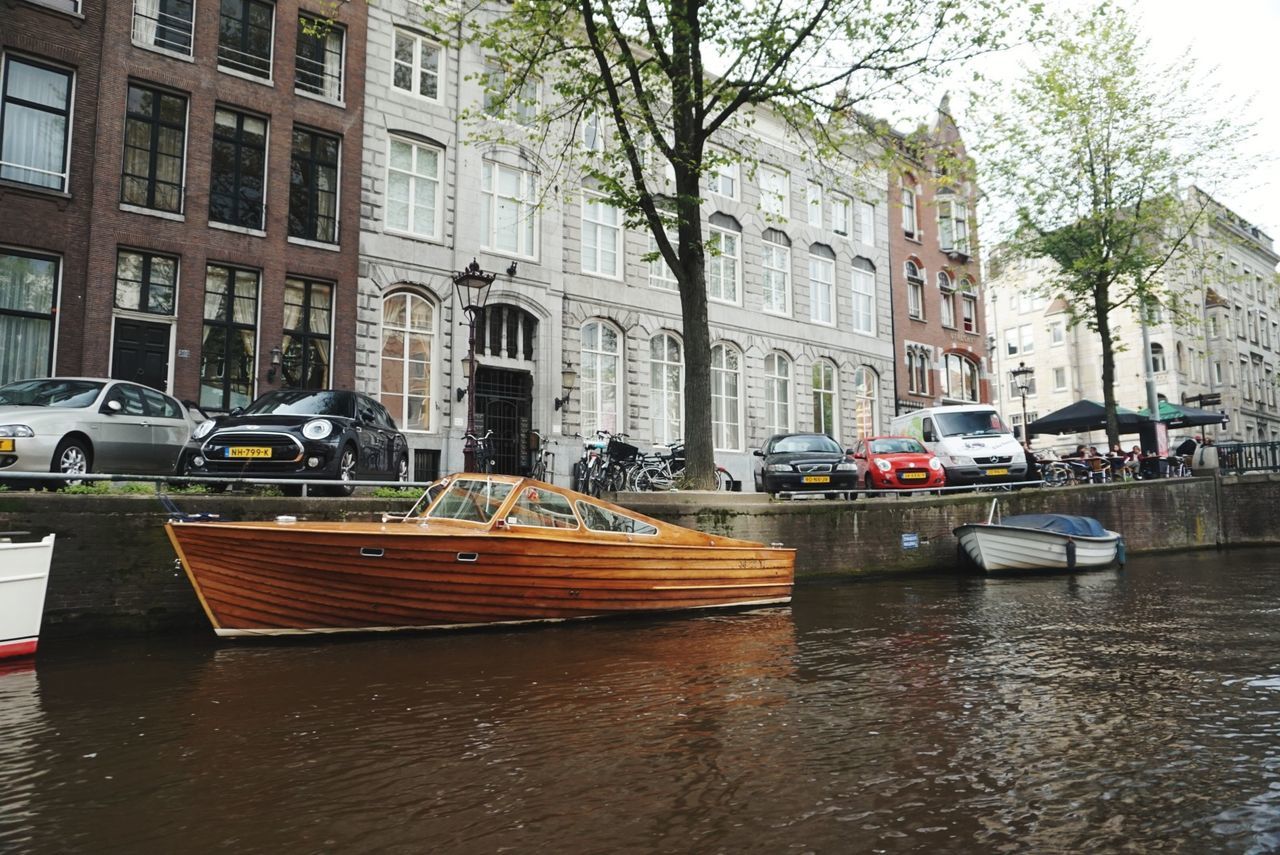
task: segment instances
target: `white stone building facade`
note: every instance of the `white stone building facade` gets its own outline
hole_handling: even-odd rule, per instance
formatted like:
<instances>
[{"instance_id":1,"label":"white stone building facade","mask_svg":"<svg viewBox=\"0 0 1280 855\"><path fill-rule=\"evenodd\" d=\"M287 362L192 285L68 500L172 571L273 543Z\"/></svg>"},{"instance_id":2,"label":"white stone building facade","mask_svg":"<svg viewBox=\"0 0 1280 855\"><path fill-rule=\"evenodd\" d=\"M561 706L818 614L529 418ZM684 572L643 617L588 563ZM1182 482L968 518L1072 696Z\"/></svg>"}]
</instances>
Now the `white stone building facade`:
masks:
<instances>
[{"instance_id":1,"label":"white stone building facade","mask_svg":"<svg viewBox=\"0 0 1280 855\"><path fill-rule=\"evenodd\" d=\"M453 293L452 276L474 259L496 277L477 336L476 393L477 429L495 431L500 469L519 472L527 464L531 429L548 437L556 454L553 474L561 483L583 447L575 436L606 427L640 446L681 438L684 409L680 302L674 281L661 261L648 263L649 235L623 226L621 215L536 150L527 129L511 122L508 142L478 142L465 112L482 104L484 59L477 48L446 49L430 38L419 3L392 0L369 7L356 378L359 389L381 398L410 438L417 480L461 468L466 414L467 320ZM824 429L843 442L883 429L893 411L893 354L884 174L853 163L812 166L765 118L753 124L757 165L725 170L704 193L703 223L709 237L719 236L722 253L708 260L716 459L751 490L753 450L775 431ZM567 368L578 377L566 404L561 372Z\"/></svg>"}]
</instances>

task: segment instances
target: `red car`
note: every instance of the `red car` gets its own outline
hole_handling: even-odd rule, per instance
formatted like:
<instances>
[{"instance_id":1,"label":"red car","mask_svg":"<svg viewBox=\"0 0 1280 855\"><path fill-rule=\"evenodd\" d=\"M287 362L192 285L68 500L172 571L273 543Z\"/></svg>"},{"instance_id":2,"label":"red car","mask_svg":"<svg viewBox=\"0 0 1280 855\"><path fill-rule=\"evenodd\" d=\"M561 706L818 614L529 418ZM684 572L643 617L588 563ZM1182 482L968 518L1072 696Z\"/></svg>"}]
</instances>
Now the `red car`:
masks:
<instances>
[{"instance_id":1,"label":"red car","mask_svg":"<svg viewBox=\"0 0 1280 855\"><path fill-rule=\"evenodd\" d=\"M859 440L854 447L853 455L857 471L857 484L868 491L889 489L934 488L945 486L945 471L940 461L915 438L903 436L882 436Z\"/></svg>"}]
</instances>

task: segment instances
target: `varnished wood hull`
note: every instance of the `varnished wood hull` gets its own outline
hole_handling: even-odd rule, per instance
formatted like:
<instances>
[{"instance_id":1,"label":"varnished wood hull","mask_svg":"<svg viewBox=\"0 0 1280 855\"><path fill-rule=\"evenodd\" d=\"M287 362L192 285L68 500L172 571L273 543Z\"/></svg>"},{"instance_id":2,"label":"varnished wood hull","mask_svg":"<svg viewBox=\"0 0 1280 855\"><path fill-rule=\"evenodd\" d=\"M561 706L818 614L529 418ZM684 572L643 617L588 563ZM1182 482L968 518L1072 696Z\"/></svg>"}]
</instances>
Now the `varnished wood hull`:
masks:
<instances>
[{"instance_id":1,"label":"varnished wood hull","mask_svg":"<svg viewBox=\"0 0 1280 855\"><path fill-rule=\"evenodd\" d=\"M167 524L168 533L218 635L270 635L438 628L573 619L628 614L788 603L794 578L794 551L733 540L714 545L583 539L562 540L543 532L531 537L514 531L457 532L432 530L409 523L264 523L181 522Z\"/></svg>"}]
</instances>

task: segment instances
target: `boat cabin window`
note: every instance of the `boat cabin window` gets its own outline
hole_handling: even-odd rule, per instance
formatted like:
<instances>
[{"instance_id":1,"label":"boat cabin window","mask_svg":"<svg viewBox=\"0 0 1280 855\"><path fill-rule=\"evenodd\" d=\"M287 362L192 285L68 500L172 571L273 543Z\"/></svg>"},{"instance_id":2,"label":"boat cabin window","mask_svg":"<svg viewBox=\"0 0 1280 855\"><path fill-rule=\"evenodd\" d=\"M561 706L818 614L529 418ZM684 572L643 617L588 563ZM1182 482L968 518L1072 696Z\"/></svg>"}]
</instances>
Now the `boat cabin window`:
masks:
<instances>
[{"instance_id":1,"label":"boat cabin window","mask_svg":"<svg viewBox=\"0 0 1280 855\"><path fill-rule=\"evenodd\" d=\"M529 486L524 488L506 517L506 522L511 525L565 529L579 529L579 523L568 500L561 495L542 488Z\"/></svg>"},{"instance_id":2,"label":"boat cabin window","mask_svg":"<svg viewBox=\"0 0 1280 855\"><path fill-rule=\"evenodd\" d=\"M509 483L484 480L459 479L453 482L443 497L433 505L428 513L428 518L449 519L486 523L491 521L510 493L514 485Z\"/></svg>"},{"instance_id":3,"label":"boat cabin window","mask_svg":"<svg viewBox=\"0 0 1280 855\"><path fill-rule=\"evenodd\" d=\"M586 527L593 531L648 535L657 535L657 528L651 524L585 501L579 500L575 505Z\"/></svg>"}]
</instances>

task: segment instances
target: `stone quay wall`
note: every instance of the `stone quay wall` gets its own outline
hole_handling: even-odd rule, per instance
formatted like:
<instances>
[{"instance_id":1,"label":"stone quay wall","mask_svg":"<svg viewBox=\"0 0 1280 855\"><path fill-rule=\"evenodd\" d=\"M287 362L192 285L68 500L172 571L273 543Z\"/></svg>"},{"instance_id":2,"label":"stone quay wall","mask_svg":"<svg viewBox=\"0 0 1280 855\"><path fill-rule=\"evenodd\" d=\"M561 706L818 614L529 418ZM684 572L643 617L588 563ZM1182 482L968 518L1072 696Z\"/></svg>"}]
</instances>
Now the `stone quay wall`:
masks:
<instances>
[{"instance_id":1,"label":"stone quay wall","mask_svg":"<svg viewBox=\"0 0 1280 855\"><path fill-rule=\"evenodd\" d=\"M1003 514L1050 512L1091 515L1125 536L1128 554L1239 546L1280 545L1280 474L1218 478L1170 479L1166 481L921 498L888 497L851 502L816 499L779 503L757 494L701 493L624 494L622 503L642 513L700 530L797 548L798 582L957 569L956 525L985 520L995 497ZM155 496L0 492L0 529L58 534L45 611L45 635L95 633L124 634L159 631L208 631L207 622L162 527L166 514ZM271 519L284 513L307 519L376 520L383 511L405 511L412 502L377 498L312 499L231 496L175 496L184 511L218 513L225 519Z\"/></svg>"}]
</instances>

